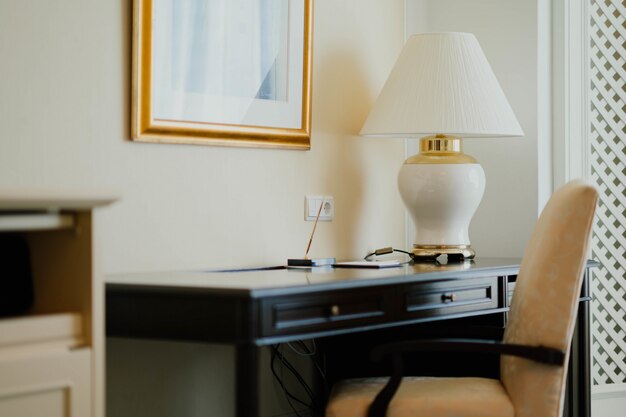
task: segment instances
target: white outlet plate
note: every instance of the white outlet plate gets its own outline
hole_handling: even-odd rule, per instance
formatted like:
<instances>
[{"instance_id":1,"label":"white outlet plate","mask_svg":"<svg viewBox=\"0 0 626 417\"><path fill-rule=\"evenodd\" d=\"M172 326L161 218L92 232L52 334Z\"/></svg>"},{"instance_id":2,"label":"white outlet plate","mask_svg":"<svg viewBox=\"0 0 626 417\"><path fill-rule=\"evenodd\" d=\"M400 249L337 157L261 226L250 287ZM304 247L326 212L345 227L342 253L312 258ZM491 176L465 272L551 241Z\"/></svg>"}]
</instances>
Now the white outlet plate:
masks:
<instances>
[{"instance_id":1,"label":"white outlet plate","mask_svg":"<svg viewBox=\"0 0 626 417\"><path fill-rule=\"evenodd\" d=\"M319 221L332 221L334 218L334 198L331 196L307 195L305 198L305 220L310 221L315 221L319 210L323 201L323 206L320 214Z\"/></svg>"}]
</instances>

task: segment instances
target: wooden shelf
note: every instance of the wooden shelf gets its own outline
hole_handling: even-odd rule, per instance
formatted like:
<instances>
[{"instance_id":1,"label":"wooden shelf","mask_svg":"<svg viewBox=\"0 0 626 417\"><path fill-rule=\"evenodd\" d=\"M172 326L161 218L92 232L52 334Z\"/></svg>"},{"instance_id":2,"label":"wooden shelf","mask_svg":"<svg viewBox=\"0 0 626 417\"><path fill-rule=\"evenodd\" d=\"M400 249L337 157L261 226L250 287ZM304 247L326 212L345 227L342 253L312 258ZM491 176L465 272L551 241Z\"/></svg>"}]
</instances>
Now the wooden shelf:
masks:
<instances>
[{"instance_id":1,"label":"wooden shelf","mask_svg":"<svg viewBox=\"0 0 626 417\"><path fill-rule=\"evenodd\" d=\"M0 232L25 231L50 230L71 229L74 225L74 217L68 214L54 213L12 213L4 214L0 211Z\"/></svg>"},{"instance_id":2,"label":"wooden shelf","mask_svg":"<svg viewBox=\"0 0 626 417\"><path fill-rule=\"evenodd\" d=\"M7 348L13 348L19 345L39 344L52 343L58 346L63 346L69 349L84 344L82 316L78 313L57 313L57 314L22 316L14 318L5 318L0 321L0 350Z\"/></svg>"},{"instance_id":3,"label":"wooden shelf","mask_svg":"<svg viewBox=\"0 0 626 417\"><path fill-rule=\"evenodd\" d=\"M10 188L0 188L0 241L3 245L5 280L0 279L0 294L12 301L23 301L22 305L3 304L3 313L15 312L14 316L0 316L0 416L48 417L53 416L80 417L103 417L104 394L103 293L94 259L93 209L110 203L116 199L109 194L99 191Z\"/></svg>"},{"instance_id":4,"label":"wooden shelf","mask_svg":"<svg viewBox=\"0 0 626 417\"><path fill-rule=\"evenodd\" d=\"M91 210L95 207L107 205L111 203L117 199L117 193L107 190L79 189L69 190L65 189L33 188L12 188L0 187L0 210L4 211L23 210L45 211L72 210Z\"/></svg>"}]
</instances>

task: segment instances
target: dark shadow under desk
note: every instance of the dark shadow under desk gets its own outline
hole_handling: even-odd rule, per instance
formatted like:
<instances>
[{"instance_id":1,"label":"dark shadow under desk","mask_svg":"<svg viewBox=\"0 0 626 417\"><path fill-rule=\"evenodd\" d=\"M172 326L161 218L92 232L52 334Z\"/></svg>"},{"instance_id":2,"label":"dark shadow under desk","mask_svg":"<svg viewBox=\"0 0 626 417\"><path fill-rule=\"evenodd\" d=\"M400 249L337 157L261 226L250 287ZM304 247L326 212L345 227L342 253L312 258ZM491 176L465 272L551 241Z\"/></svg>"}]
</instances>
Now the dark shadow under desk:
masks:
<instances>
[{"instance_id":1,"label":"dark shadow under desk","mask_svg":"<svg viewBox=\"0 0 626 417\"><path fill-rule=\"evenodd\" d=\"M106 336L232 344L236 346L236 417L254 417L258 415L259 350L261 346L298 340L317 338L329 354L331 380L353 375L364 367L346 359L357 345L362 353L365 347L383 339L429 334L457 335L457 329L485 332L485 337L499 337L506 323L508 308L519 268L519 259L481 258L472 263L443 265L419 264L390 269L298 269L224 273L206 272L166 272L107 276L106 291ZM586 271L570 361L565 416L590 417L589 285ZM445 373L453 371L472 372L457 364L437 369ZM491 360L482 369L487 375L497 373ZM590 261L586 269L598 265Z\"/></svg>"}]
</instances>

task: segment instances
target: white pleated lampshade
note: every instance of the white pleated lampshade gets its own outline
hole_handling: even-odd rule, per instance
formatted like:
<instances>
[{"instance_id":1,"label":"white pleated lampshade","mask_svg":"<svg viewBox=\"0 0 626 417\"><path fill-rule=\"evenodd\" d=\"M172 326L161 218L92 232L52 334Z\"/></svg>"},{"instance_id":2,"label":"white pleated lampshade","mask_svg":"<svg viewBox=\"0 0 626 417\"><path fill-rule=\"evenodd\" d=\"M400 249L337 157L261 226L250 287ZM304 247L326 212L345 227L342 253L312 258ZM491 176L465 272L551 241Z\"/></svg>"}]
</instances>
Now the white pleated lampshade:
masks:
<instances>
[{"instance_id":1,"label":"white pleated lampshade","mask_svg":"<svg viewBox=\"0 0 626 417\"><path fill-rule=\"evenodd\" d=\"M523 132L475 36L468 33L426 33L412 36L405 45L361 131L361 135L380 137L420 137L433 134L443 134L464 137L493 137L522 136Z\"/></svg>"}]
</instances>

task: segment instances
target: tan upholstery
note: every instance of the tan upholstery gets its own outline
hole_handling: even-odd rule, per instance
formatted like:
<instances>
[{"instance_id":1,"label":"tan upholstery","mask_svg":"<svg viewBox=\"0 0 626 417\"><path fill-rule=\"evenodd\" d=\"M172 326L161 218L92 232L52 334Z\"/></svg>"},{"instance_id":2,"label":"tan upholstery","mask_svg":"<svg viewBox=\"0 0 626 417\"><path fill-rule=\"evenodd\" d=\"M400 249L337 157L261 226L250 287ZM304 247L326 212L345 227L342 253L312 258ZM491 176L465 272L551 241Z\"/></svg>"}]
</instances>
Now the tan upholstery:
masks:
<instances>
[{"instance_id":1,"label":"tan upholstery","mask_svg":"<svg viewBox=\"0 0 626 417\"><path fill-rule=\"evenodd\" d=\"M388 410L387 417L421 416L430 417L514 417L513 406L500 381L483 378L433 378L405 377ZM368 408L373 398L382 388L387 381L387 378L371 378L345 381L333 387L332 400L327 408L326 417L361 417L367 415Z\"/></svg>"},{"instance_id":2,"label":"tan upholstery","mask_svg":"<svg viewBox=\"0 0 626 417\"><path fill-rule=\"evenodd\" d=\"M590 231L597 199L597 192L592 187L574 180L555 192L542 213L526 248L517 281L504 340L509 343L556 348L566 352L568 356L576 315ZM426 416L431 417L508 417L561 417L567 366L552 366L510 356L501 356L501 381L480 378L405 378L389 405L388 417ZM327 417L364 417L374 397L382 389L387 379L346 380L333 388L327 409Z\"/></svg>"},{"instance_id":3,"label":"tan upholstery","mask_svg":"<svg viewBox=\"0 0 626 417\"><path fill-rule=\"evenodd\" d=\"M541 345L569 352L573 332L587 251L588 238L597 201L597 191L577 180L569 183L554 193L539 219L526 249L518 277L504 338L504 342L537 346ZM567 367L557 367L544 365L531 361L504 355L501 360L501 379L514 404L517 417L561 417Z\"/></svg>"}]
</instances>

